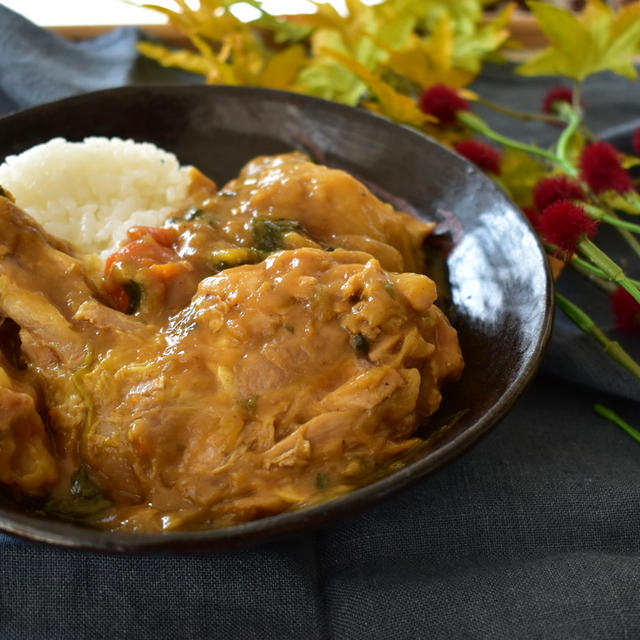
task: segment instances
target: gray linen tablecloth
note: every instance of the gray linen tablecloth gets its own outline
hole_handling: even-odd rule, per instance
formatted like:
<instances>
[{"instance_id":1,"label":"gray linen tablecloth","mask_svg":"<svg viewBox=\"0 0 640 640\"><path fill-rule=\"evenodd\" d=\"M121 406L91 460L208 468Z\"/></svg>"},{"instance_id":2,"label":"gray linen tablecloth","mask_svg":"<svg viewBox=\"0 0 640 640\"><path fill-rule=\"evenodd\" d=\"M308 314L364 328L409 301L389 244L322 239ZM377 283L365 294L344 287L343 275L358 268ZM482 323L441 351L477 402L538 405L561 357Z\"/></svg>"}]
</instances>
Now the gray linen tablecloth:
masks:
<instances>
[{"instance_id":1,"label":"gray linen tablecloth","mask_svg":"<svg viewBox=\"0 0 640 640\"><path fill-rule=\"evenodd\" d=\"M604 402L640 427L640 386L559 314L543 368L510 414L473 449L446 467L365 512L309 533L238 552L183 557L168 555L121 557L78 552L38 545L0 534L0 639L193 638L257 639L454 638L640 638L640 446L592 411L592 402ZM135 45L139 35L135 29L123 28L91 42L69 43L39 29L0 5L0 115L78 92L132 83L188 79L136 58ZM640 117L640 85L605 74L588 83L584 96L593 130L602 130ZM490 67L477 84L478 90L512 106L532 108L554 79L518 80L506 67ZM535 125L520 125L510 132L501 118L496 124L505 132L546 143L552 132ZM579 279L563 278L563 287L587 306L593 306L593 291ZM612 318L601 304L593 308L602 326L615 335ZM624 344L640 357L640 339L626 335Z\"/></svg>"}]
</instances>

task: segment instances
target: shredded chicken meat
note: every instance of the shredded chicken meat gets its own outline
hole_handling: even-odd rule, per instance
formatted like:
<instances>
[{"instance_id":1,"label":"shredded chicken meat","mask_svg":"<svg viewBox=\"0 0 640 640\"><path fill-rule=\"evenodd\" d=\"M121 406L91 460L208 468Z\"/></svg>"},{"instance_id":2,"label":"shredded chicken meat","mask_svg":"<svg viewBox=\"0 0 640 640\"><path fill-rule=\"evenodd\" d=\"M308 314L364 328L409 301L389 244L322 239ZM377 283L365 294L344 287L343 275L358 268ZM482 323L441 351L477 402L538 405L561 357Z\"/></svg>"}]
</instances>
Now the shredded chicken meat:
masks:
<instances>
[{"instance_id":1,"label":"shredded chicken meat","mask_svg":"<svg viewBox=\"0 0 640 640\"><path fill-rule=\"evenodd\" d=\"M349 174L314 164L298 153L254 159L222 190L195 171L190 199L163 228L135 227L99 273L94 258L79 255L73 247L45 233L36 222L6 198L0 198L0 479L5 491L58 517L85 521L101 528L146 532L225 526L302 507L348 491L419 442L414 432L440 406L442 384L459 376L463 363L455 331L435 303L437 287L420 271L423 267L422 245L433 226L385 205Z\"/></svg>"}]
</instances>

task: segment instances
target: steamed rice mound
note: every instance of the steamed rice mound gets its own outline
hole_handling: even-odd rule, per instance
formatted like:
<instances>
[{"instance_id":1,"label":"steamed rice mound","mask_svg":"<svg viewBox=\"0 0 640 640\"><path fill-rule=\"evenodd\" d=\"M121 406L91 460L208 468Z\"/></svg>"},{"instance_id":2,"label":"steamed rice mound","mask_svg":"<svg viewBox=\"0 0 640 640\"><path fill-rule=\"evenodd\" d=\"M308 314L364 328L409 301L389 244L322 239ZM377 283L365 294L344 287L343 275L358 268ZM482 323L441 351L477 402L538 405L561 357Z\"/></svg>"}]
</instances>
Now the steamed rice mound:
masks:
<instances>
[{"instance_id":1,"label":"steamed rice mound","mask_svg":"<svg viewBox=\"0 0 640 640\"><path fill-rule=\"evenodd\" d=\"M181 167L176 156L153 145L115 138L90 137L81 142L70 142L58 137L15 156L9 156L0 167L0 184L13 194L18 205L29 213L50 233L73 242L81 251L100 254L104 259L122 241L128 228L134 225L161 226L169 215L184 201L191 181L191 167Z\"/></svg>"}]
</instances>

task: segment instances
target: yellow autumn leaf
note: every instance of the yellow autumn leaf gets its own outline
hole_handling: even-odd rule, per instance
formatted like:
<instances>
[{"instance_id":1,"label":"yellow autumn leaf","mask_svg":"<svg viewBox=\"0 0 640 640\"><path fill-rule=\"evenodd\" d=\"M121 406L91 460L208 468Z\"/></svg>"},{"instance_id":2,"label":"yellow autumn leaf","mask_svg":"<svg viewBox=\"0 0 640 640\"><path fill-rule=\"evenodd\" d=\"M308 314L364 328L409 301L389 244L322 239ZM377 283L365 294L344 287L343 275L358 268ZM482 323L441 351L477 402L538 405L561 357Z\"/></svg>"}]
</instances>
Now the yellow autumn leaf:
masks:
<instances>
[{"instance_id":1,"label":"yellow autumn leaf","mask_svg":"<svg viewBox=\"0 0 640 640\"><path fill-rule=\"evenodd\" d=\"M640 166L640 157L632 155L625 154L621 154L621 164L625 169L629 169Z\"/></svg>"},{"instance_id":2,"label":"yellow autumn leaf","mask_svg":"<svg viewBox=\"0 0 640 640\"><path fill-rule=\"evenodd\" d=\"M536 18L541 29L550 41L550 46L517 69L521 75L561 75L580 81L597 72L609 70L634 80L638 76L632 61L640 49L640 6L637 2L618 13L599 0L588 0L583 12L577 15L544 2L530 2L529 6Z\"/></svg>"},{"instance_id":3,"label":"yellow autumn leaf","mask_svg":"<svg viewBox=\"0 0 640 640\"><path fill-rule=\"evenodd\" d=\"M203 57L210 63L211 67L209 72L206 77L207 84L238 84L232 69L225 61L224 46L221 53L217 54L211 46L202 38L192 34L191 40Z\"/></svg>"},{"instance_id":4,"label":"yellow autumn leaf","mask_svg":"<svg viewBox=\"0 0 640 640\"><path fill-rule=\"evenodd\" d=\"M249 27L229 10L234 3L227 0L199 0L198 7L194 9L184 0L172 0L180 5L184 16L191 21L191 26L187 31L187 35L192 33L218 41L224 39L225 35L232 31L249 32Z\"/></svg>"},{"instance_id":5,"label":"yellow autumn leaf","mask_svg":"<svg viewBox=\"0 0 640 640\"><path fill-rule=\"evenodd\" d=\"M294 85L300 71L304 66L306 62L306 53L304 48L298 44L284 49L271 57L260 74L259 81L260 86L278 89L287 89Z\"/></svg>"},{"instance_id":6,"label":"yellow autumn leaf","mask_svg":"<svg viewBox=\"0 0 640 640\"><path fill-rule=\"evenodd\" d=\"M172 50L164 46L148 42L140 42L137 46L138 50L144 55L154 60L163 66L180 68L193 73L207 76L212 69L211 63L200 54L191 51L183 50Z\"/></svg>"},{"instance_id":7,"label":"yellow autumn leaf","mask_svg":"<svg viewBox=\"0 0 640 640\"><path fill-rule=\"evenodd\" d=\"M428 32L432 31L436 22L445 14L449 15L455 24L457 34L470 34L474 33L477 25L483 17L483 3L479 0L387 0L387 2L394 5L404 12L412 14L417 19L421 31Z\"/></svg>"},{"instance_id":8,"label":"yellow autumn leaf","mask_svg":"<svg viewBox=\"0 0 640 640\"><path fill-rule=\"evenodd\" d=\"M311 28L290 20L284 17L277 17L270 14L263 9L258 2L253 1L249 4L261 12L261 16L255 20L251 22L251 26L259 28L270 33L273 40L278 45L291 42L301 42L310 36Z\"/></svg>"},{"instance_id":9,"label":"yellow autumn leaf","mask_svg":"<svg viewBox=\"0 0 640 640\"><path fill-rule=\"evenodd\" d=\"M612 29L614 37L616 38L621 34L626 31L634 24L640 21L640 2L635 2L624 5L619 11ZM638 42L636 51L640 54L640 42Z\"/></svg>"},{"instance_id":10,"label":"yellow autumn leaf","mask_svg":"<svg viewBox=\"0 0 640 640\"><path fill-rule=\"evenodd\" d=\"M475 74L463 69L455 68L453 62L455 40L450 16L444 13L434 26L433 32L426 39L413 34L406 47L395 50L385 47L388 57L385 65L390 69L409 79L419 87L423 88L442 83L455 87L465 87L473 81ZM384 43L378 42L379 46L384 47Z\"/></svg>"},{"instance_id":11,"label":"yellow autumn leaf","mask_svg":"<svg viewBox=\"0 0 640 640\"><path fill-rule=\"evenodd\" d=\"M359 77L331 56L326 55L325 49L340 51L368 69L375 69L387 54L370 38L365 35L371 33L379 34L384 32L386 37L398 37L395 28L387 32L387 27L378 15L378 8L366 5L360 0L350 0L347 4L348 12L346 16L340 15L333 6L326 3L316 3L317 13L295 17L297 22L313 29L309 39L310 55L293 88L301 92L351 105L358 105L366 90L366 86Z\"/></svg>"},{"instance_id":12,"label":"yellow autumn leaf","mask_svg":"<svg viewBox=\"0 0 640 640\"><path fill-rule=\"evenodd\" d=\"M186 29L190 24L189 17L167 7L159 5L148 3L139 4L134 2L125 2L126 4L130 4L136 7L152 10L165 15L173 26Z\"/></svg>"},{"instance_id":13,"label":"yellow autumn leaf","mask_svg":"<svg viewBox=\"0 0 640 640\"><path fill-rule=\"evenodd\" d=\"M421 111L413 99L397 91L358 62L344 53L332 50L326 50L327 54L332 56L364 82L377 99L379 112L389 118L397 122L421 128L426 122L436 122L435 118Z\"/></svg>"},{"instance_id":14,"label":"yellow autumn leaf","mask_svg":"<svg viewBox=\"0 0 640 640\"><path fill-rule=\"evenodd\" d=\"M391 0L372 6L365 4L360 0L345 0L347 7L347 13L344 17L338 13L333 6L325 3L314 3L318 13L296 16L296 21L317 30L330 30L340 35L350 53L354 55L358 61L372 68L369 62L380 62L385 57L382 51L373 51L372 42L367 39L367 35L373 35L376 40L390 47L399 47L406 43L416 27L416 19L410 12L399 10ZM372 49L368 56L369 60L364 59L361 51L362 47Z\"/></svg>"},{"instance_id":15,"label":"yellow autumn leaf","mask_svg":"<svg viewBox=\"0 0 640 640\"><path fill-rule=\"evenodd\" d=\"M252 86L256 86L260 84L259 79L267 61L263 52L258 44L251 38L240 32L236 32L229 35L226 41L228 45L225 60L229 66L233 73L235 83L242 85Z\"/></svg>"},{"instance_id":16,"label":"yellow autumn leaf","mask_svg":"<svg viewBox=\"0 0 640 640\"><path fill-rule=\"evenodd\" d=\"M375 6L376 11L377 27L376 35L380 42L384 42L386 46L394 48L400 48L406 46L415 30L417 25L417 18L410 13L403 11L392 2L385 2Z\"/></svg>"},{"instance_id":17,"label":"yellow autumn leaf","mask_svg":"<svg viewBox=\"0 0 640 640\"><path fill-rule=\"evenodd\" d=\"M364 4L359 0L347 0L347 13L344 17L330 3L311 1L316 8L316 12L312 14L305 14L298 16L298 20L301 24L318 29L330 29L339 32L347 42L351 41L360 36L363 30L370 27L369 22L374 18L374 11L372 7Z\"/></svg>"},{"instance_id":18,"label":"yellow autumn leaf","mask_svg":"<svg viewBox=\"0 0 640 640\"><path fill-rule=\"evenodd\" d=\"M637 196L631 196L626 193L626 197L614 191L607 191L598 195L604 202L613 209L634 215L640 215L640 200Z\"/></svg>"},{"instance_id":19,"label":"yellow autumn leaf","mask_svg":"<svg viewBox=\"0 0 640 640\"><path fill-rule=\"evenodd\" d=\"M514 149L505 149L502 156L500 178L514 202L521 207L530 206L532 202L532 190L539 180L548 174L548 168L537 159L526 152Z\"/></svg>"},{"instance_id":20,"label":"yellow autumn leaf","mask_svg":"<svg viewBox=\"0 0 640 640\"><path fill-rule=\"evenodd\" d=\"M490 54L498 52L508 41L510 37L510 32L508 28L509 22L515 9L515 3L509 3L496 17L484 24L476 25L474 32L456 35L453 55L454 65L459 68L464 69L475 74L479 73L482 67L483 60Z\"/></svg>"},{"instance_id":21,"label":"yellow autumn leaf","mask_svg":"<svg viewBox=\"0 0 640 640\"><path fill-rule=\"evenodd\" d=\"M468 139L468 131L462 127L442 126L438 123L429 123L424 124L422 129L425 134L437 140L446 146L453 149L457 144L463 140Z\"/></svg>"},{"instance_id":22,"label":"yellow autumn leaf","mask_svg":"<svg viewBox=\"0 0 640 640\"><path fill-rule=\"evenodd\" d=\"M130 2L135 6L153 10L165 15L173 26L185 32L186 36L197 35L204 36L218 41L231 31L240 28L244 28L244 24L229 11L225 5L229 4L223 0L201 0L199 9L193 9L183 0L174 0L181 10L180 12L155 4L139 4Z\"/></svg>"},{"instance_id":23,"label":"yellow autumn leaf","mask_svg":"<svg viewBox=\"0 0 640 640\"><path fill-rule=\"evenodd\" d=\"M587 140L583 131L578 130L572 135L567 144L565 154L566 159L572 166L578 166L581 154L587 142Z\"/></svg>"}]
</instances>

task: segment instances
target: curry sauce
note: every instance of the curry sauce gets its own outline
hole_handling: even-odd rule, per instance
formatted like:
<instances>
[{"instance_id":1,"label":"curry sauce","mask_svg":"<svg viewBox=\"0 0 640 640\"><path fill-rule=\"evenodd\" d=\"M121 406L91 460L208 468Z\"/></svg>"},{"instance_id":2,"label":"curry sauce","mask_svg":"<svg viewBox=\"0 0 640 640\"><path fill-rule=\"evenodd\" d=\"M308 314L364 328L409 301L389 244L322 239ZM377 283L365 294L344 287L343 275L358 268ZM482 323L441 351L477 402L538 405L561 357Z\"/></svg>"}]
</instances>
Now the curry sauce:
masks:
<instances>
[{"instance_id":1,"label":"curry sauce","mask_svg":"<svg viewBox=\"0 0 640 640\"><path fill-rule=\"evenodd\" d=\"M256 158L222 189L194 170L189 200L161 228L135 227L104 265L50 235L8 199L0 198L0 480L6 491L55 517L78 520L107 529L148 532L225 526L298 508L352 490L383 465L406 452L419 441L414 432L440 406L442 384L459 376L464 365L455 331L436 304L435 283L420 273L424 265L423 242L434 226L387 206L347 173L317 165L298 153Z\"/></svg>"}]
</instances>

